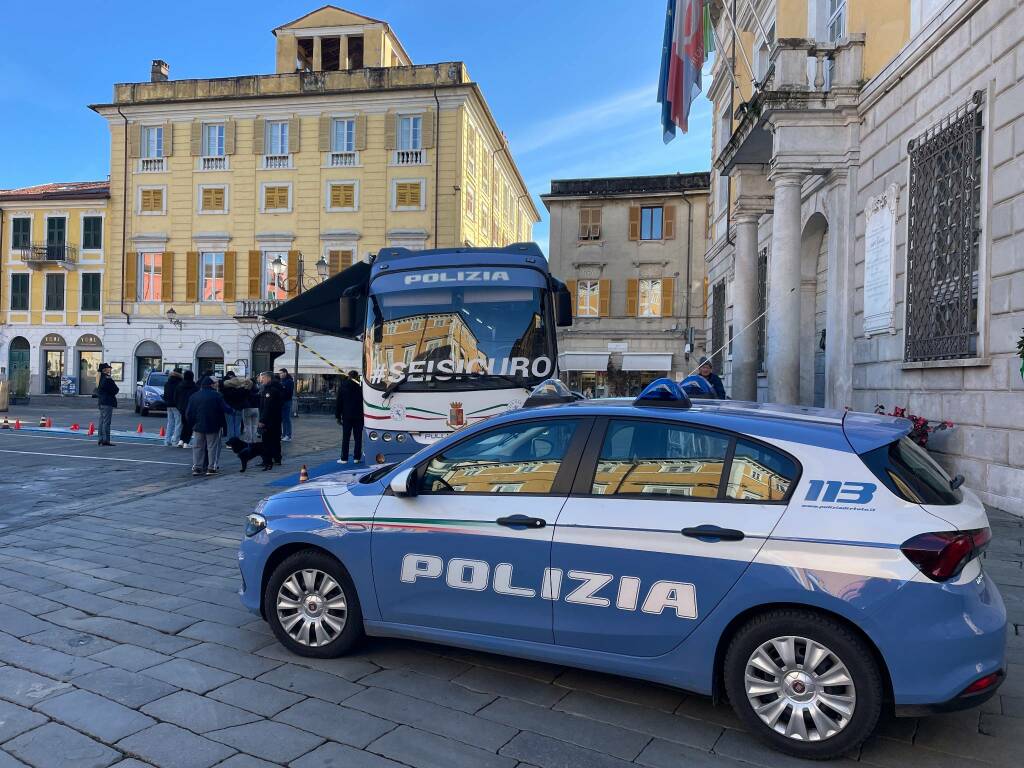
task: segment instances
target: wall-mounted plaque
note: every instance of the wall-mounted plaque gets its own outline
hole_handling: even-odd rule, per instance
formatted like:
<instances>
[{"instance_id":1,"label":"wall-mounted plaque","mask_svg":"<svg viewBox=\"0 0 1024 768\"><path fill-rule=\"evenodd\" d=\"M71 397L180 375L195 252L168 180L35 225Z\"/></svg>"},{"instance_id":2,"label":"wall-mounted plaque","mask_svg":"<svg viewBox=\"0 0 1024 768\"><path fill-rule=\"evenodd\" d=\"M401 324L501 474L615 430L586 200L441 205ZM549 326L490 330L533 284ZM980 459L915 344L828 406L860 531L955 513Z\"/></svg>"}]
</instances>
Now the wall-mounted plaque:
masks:
<instances>
[{"instance_id":1,"label":"wall-mounted plaque","mask_svg":"<svg viewBox=\"0 0 1024 768\"><path fill-rule=\"evenodd\" d=\"M895 231L898 206L898 187L893 183L880 195L869 198L865 211L866 226L865 235L864 298L864 332L867 337L880 333L895 333L895 276L894 253Z\"/></svg>"}]
</instances>

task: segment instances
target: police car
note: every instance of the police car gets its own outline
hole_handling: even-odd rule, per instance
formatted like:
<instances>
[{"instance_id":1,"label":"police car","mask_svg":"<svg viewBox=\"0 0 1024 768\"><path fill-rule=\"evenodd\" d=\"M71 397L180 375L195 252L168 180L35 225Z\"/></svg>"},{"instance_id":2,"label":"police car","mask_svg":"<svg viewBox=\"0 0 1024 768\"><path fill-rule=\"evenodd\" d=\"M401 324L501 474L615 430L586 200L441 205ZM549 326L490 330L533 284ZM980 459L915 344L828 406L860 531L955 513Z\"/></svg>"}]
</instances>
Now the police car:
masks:
<instances>
[{"instance_id":1,"label":"police car","mask_svg":"<svg viewBox=\"0 0 1024 768\"><path fill-rule=\"evenodd\" d=\"M263 501L249 518L239 554L244 605L265 617L283 646L301 655L323 658L345 654L365 635L409 638L615 673L727 698L744 724L779 750L802 757L831 758L851 750L871 734L883 710L910 715L976 706L992 696L1004 678L1006 612L997 588L984 572L980 557L991 535L979 500L907 437L909 421L883 416L728 401L691 401L673 381L656 381L637 398L578 401L558 382L545 382L521 409L459 431L402 462L300 486Z\"/></svg>"}]
</instances>

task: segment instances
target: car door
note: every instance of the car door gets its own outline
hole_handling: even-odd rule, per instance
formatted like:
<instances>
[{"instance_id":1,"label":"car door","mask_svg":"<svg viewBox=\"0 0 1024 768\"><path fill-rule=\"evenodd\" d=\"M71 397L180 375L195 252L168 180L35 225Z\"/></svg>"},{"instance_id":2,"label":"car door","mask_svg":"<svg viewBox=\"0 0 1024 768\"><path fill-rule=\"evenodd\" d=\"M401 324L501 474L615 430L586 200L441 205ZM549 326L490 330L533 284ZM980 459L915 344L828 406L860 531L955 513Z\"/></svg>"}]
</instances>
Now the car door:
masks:
<instances>
[{"instance_id":1,"label":"car door","mask_svg":"<svg viewBox=\"0 0 1024 768\"><path fill-rule=\"evenodd\" d=\"M660 655L676 647L721 600L746 569L782 515L789 490L800 473L795 461L781 452L753 440L675 420L625 418L608 420L595 428L572 491L555 525L551 571L561 578L561 599L554 603L554 635L556 644L644 657Z\"/></svg>"},{"instance_id":2,"label":"car door","mask_svg":"<svg viewBox=\"0 0 1024 768\"><path fill-rule=\"evenodd\" d=\"M382 619L386 622L538 642L552 642L551 602L544 598L543 579L549 565L553 525L569 491L591 420L586 418L547 418L501 424L434 452L417 466L414 476L416 495L384 495L376 510L371 541L375 586Z\"/></svg>"}]
</instances>

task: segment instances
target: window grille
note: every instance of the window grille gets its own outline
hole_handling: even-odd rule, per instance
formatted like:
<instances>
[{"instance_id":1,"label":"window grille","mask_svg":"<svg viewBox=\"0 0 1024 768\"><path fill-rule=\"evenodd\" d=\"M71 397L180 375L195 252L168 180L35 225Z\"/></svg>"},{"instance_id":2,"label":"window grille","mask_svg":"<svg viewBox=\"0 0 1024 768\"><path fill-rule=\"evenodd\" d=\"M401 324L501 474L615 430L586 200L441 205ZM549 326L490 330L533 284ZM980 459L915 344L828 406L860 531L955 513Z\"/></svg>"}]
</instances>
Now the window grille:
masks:
<instances>
[{"instance_id":1,"label":"window grille","mask_svg":"<svg viewBox=\"0 0 1024 768\"><path fill-rule=\"evenodd\" d=\"M721 373L723 369L726 339L725 318L726 301L725 294L725 280L721 280L713 286L712 303L713 318L712 323L712 361L715 372Z\"/></svg>"},{"instance_id":2,"label":"window grille","mask_svg":"<svg viewBox=\"0 0 1024 768\"><path fill-rule=\"evenodd\" d=\"M766 350L766 318L767 296L767 272L768 248L763 248L758 252L757 263L757 283L758 289L756 311L757 322L756 326L757 336L757 349L758 371L765 372Z\"/></svg>"}]
</instances>

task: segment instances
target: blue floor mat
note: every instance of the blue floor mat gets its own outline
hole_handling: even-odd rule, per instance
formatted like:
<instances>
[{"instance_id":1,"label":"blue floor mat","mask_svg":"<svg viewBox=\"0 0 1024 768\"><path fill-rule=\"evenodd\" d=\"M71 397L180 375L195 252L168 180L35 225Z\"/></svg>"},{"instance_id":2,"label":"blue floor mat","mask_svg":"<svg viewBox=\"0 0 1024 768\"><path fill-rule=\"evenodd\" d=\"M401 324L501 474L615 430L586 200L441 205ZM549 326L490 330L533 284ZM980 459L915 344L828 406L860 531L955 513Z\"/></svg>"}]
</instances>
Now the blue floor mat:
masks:
<instances>
[{"instance_id":1,"label":"blue floor mat","mask_svg":"<svg viewBox=\"0 0 1024 768\"><path fill-rule=\"evenodd\" d=\"M335 458L315 466L306 465L310 480L329 474L352 469L361 469L367 466L364 462L353 464L338 464ZM296 471L283 477L277 476L267 485L275 487L290 487L299 484L299 472ZM257 463L248 471L262 471ZM281 468L275 467L274 474Z\"/></svg>"}]
</instances>

